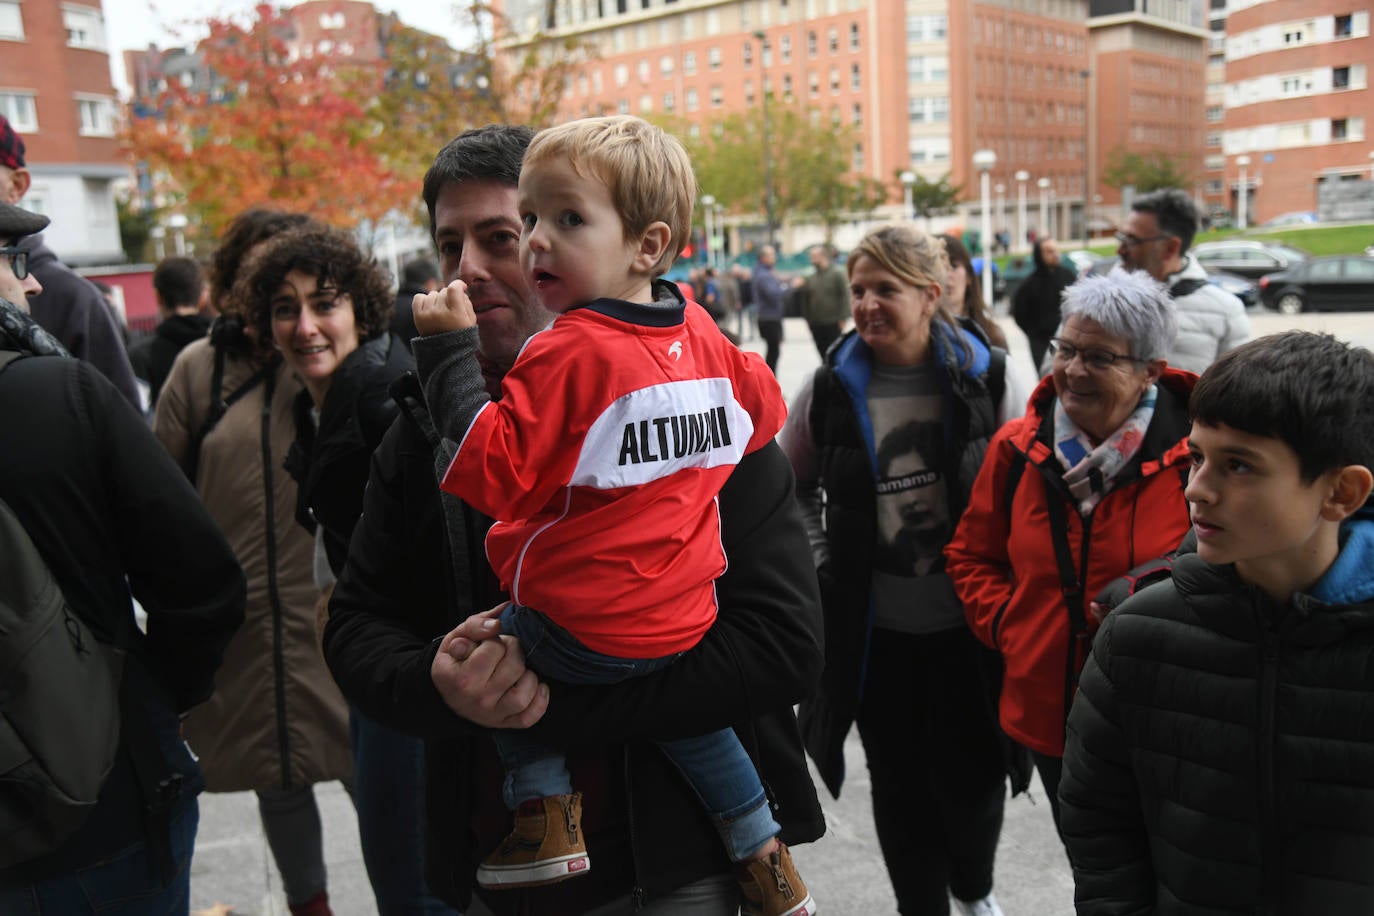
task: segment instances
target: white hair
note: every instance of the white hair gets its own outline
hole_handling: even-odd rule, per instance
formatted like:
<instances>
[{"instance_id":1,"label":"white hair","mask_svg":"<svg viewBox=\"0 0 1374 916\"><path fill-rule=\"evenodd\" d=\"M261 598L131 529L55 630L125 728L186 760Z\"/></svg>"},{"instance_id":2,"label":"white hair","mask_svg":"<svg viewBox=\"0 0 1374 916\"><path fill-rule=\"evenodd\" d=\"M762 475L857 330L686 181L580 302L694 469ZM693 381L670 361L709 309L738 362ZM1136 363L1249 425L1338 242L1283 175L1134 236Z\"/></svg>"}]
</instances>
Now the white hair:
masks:
<instances>
[{"instance_id":1,"label":"white hair","mask_svg":"<svg viewBox=\"0 0 1374 916\"><path fill-rule=\"evenodd\" d=\"M1172 349L1177 332L1176 308L1167 288L1144 271L1128 272L1116 266L1108 275L1088 275L1064 290L1061 319L1065 323L1072 317L1082 317L1096 322L1108 333L1127 341L1131 356L1144 360L1167 359Z\"/></svg>"}]
</instances>

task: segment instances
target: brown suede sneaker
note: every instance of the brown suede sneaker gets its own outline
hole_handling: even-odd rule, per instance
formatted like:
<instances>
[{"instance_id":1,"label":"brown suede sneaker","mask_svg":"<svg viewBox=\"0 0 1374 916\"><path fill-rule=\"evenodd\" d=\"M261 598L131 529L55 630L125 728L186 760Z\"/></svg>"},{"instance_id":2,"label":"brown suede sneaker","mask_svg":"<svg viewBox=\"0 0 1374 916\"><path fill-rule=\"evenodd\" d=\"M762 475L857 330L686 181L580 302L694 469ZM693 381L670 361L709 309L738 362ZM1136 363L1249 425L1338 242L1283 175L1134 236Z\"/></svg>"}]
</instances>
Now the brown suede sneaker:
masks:
<instances>
[{"instance_id":1,"label":"brown suede sneaker","mask_svg":"<svg viewBox=\"0 0 1374 916\"><path fill-rule=\"evenodd\" d=\"M515 815L513 831L477 869L477 884L488 889L526 887L553 884L590 871L590 863L580 825L581 794L576 793L531 800L521 804Z\"/></svg>"},{"instance_id":2,"label":"brown suede sneaker","mask_svg":"<svg viewBox=\"0 0 1374 916\"><path fill-rule=\"evenodd\" d=\"M740 916L814 916L819 910L798 874L787 847L779 841L778 848L765 859L737 865L737 874L744 900Z\"/></svg>"}]
</instances>

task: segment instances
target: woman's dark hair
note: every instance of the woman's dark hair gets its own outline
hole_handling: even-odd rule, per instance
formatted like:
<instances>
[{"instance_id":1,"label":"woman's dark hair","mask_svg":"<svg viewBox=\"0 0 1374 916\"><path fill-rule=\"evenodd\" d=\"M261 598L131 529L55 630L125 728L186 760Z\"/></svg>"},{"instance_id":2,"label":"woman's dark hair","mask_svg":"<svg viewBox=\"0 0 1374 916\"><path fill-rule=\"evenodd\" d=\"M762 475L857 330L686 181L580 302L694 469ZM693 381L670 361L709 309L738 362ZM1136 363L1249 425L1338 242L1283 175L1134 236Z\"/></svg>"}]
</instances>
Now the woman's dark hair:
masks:
<instances>
[{"instance_id":1,"label":"woman's dark hair","mask_svg":"<svg viewBox=\"0 0 1374 916\"><path fill-rule=\"evenodd\" d=\"M260 208L243 211L229 223L214 254L210 267L210 299L212 307L222 313L232 312L233 308L230 295L243 259L256 245L279 233L312 223L307 215Z\"/></svg>"},{"instance_id":2,"label":"woman's dark hair","mask_svg":"<svg viewBox=\"0 0 1374 916\"><path fill-rule=\"evenodd\" d=\"M312 224L274 236L253 252L244 264L230 298L241 310L248 326L256 330L260 340L270 341L272 337L270 303L289 272L296 270L316 278L320 286L331 285L351 297L359 340L367 340L387 330L395 305L386 273L365 253L350 233L318 224Z\"/></svg>"},{"instance_id":3,"label":"woman's dark hair","mask_svg":"<svg viewBox=\"0 0 1374 916\"><path fill-rule=\"evenodd\" d=\"M963 313L980 327L992 344L1004 350L1008 348L1006 336L992 315L981 294L980 279L974 270L970 254L960 239L950 234L943 234L938 237L944 244L951 266L962 265L965 272L966 280L963 304Z\"/></svg>"}]
</instances>

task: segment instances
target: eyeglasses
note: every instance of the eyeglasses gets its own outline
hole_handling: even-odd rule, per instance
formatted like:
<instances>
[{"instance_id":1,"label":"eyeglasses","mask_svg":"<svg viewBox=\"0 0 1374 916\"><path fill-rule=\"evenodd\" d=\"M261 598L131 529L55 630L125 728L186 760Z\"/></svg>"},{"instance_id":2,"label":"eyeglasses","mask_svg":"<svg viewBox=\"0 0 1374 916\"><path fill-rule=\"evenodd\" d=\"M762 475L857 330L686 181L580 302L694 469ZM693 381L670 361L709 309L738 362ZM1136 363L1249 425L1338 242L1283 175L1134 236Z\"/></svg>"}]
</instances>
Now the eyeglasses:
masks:
<instances>
[{"instance_id":1,"label":"eyeglasses","mask_svg":"<svg viewBox=\"0 0 1374 916\"><path fill-rule=\"evenodd\" d=\"M1138 363L1149 362L1147 360L1123 354L1117 354L1098 348L1079 348L1058 338L1053 338L1050 342L1050 348L1056 362L1068 365L1077 357L1082 359L1084 365L1092 371L1107 371L1120 361Z\"/></svg>"},{"instance_id":2,"label":"eyeglasses","mask_svg":"<svg viewBox=\"0 0 1374 916\"><path fill-rule=\"evenodd\" d=\"M1115 232L1114 237L1119 243L1128 247L1132 247L1147 243L1163 240L1170 237L1166 234L1145 238L1140 238L1130 234L1119 232Z\"/></svg>"},{"instance_id":3,"label":"eyeglasses","mask_svg":"<svg viewBox=\"0 0 1374 916\"><path fill-rule=\"evenodd\" d=\"M0 250L0 255L8 257L15 279L22 281L28 277L28 251L15 246L2 246Z\"/></svg>"}]
</instances>

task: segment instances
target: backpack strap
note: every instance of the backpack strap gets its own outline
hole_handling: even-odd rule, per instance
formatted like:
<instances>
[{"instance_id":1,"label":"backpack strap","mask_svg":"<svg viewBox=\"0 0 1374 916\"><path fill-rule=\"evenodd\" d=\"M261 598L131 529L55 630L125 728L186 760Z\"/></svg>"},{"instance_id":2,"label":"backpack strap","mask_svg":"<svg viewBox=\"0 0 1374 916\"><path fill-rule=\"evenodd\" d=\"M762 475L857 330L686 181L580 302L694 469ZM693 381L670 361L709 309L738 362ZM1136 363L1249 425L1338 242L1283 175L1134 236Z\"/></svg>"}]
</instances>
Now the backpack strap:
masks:
<instances>
[{"instance_id":1,"label":"backpack strap","mask_svg":"<svg viewBox=\"0 0 1374 916\"><path fill-rule=\"evenodd\" d=\"M985 377L986 384L991 397L995 417L1005 395L1006 379L1007 351L999 347L989 346L990 361Z\"/></svg>"},{"instance_id":2,"label":"backpack strap","mask_svg":"<svg viewBox=\"0 0 1374 916\"><path fill-rule=\"evenodd\" d=\"M1170 296L1175 299L1192 294L1208 284L1208 280L1194 277L1180 280L1169 288Z\"/></svg>"},{"instance_id":3,"label":"backpack strap","mask_svg":"<svg viewBox=\"0 0 1374 916\"><path fill-rule=\"evenodd\" d=\"M1070 623L1070 645L1065 661L1065 677L1064 712L1066 717L1076 690L1078 673L1085 662L1091 644L1086 614L1086 602L1083 581L1074 565L1071 546L1069 542L1067 512L1063 497L1048 477L1042 475L1051 536L1061 588Z\"/></svg>"},{"instance_id":4,"label":"backpack strap","mask_svg":"<svg viewBox=\"0 0 1374 916\"><path fill-rule=\"evenodd\" d=\"M200 451L204 440L223 418L231 406L251 391L276 369L275 359L260 368L226 397L222 397L224 368L227 357L227 347L215 344L215 358L211 381L211 405L205 419L191 438L185 471L192 484L196 483Z\"/></svg>"}]
</instances>

